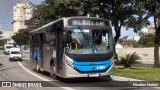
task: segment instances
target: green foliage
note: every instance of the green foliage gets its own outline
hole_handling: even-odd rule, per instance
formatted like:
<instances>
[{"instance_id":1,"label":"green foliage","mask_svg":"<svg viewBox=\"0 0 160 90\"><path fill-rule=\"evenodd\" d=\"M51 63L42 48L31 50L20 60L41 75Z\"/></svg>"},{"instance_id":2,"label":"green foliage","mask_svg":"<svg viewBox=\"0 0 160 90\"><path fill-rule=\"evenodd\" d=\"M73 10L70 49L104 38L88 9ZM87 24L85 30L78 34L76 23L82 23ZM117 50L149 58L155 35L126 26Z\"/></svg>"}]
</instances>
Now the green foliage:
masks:
<instances>
[{"instance_id":1,"label":"green foliage","mask_svg":"<svg viewBox=\"0 0 160 90\"><path fill-rule=\"evenodd\" d=\"M146 67L142 66L138 66L132 67L129 69L124 69L123 66L115 66L115 68L114 75L117 76L125 77L130 78L138 79L148 81L160 81L160 76L159 78L160 73L159 70L160 68L148 67L149 66Z\"/></svg>"},{"instance_id":2,"label":"green foliage","mask_svg":"<svg viewBox=\"0 0 160 90\"><path fill-rule=\"evenodd\" d=\"M0 41L0 50L3 50L3 47L6 41L7 40L3 39L1 40Z\"/></svg>"},{"instance_id":3,"label":"green foliage","mask_svg":"<svg viewBox=\"0 0 160 90\"><path fill-rule=\"evenodd\" d=\"M139 61L141 59L138 55L138 53L137 55L135 51L134 53L125 55L124 57L120 57L119 62L120 64L124 65L125 68L129 68L128 67L130 68L130 65L136 63L138 59Z\"/></svg>"},{"instance_id":4,"label":"green foliage","mask_svg":"<svg viewBox=\"0 0 160 90\"><path fill-rule=\"evenodd\" d=\"M155 43L154 45L154 41L155 35L151 34L145 34L147 35L143 35L141 36L139 41L137 42L143 47L154 47Z\"/></svg>"},{"instance_id":5,"label":"green foliage","mask_svg":"<svg viewBox=\"0 0 160 90\"><path fill-rule=\"evenodd\" d=\"M155 39L154 40L155 36L154 34L144 34L146 35L141 35L141 36L138 42L133 42L133 47L135 48L139 48L142 47L140 48L145 47L154 47L155 43L154 41Z\"/></svg>"},{"instance_id":6,"label":"green foliage","mask_svg":"<svg viewBox=\"0 0 160 90\"><path fill-rule=\"evenodd\" d=\"M137 0L136 3L136 4L140 6L140 9L138 10L143 10L146 12L140 16L142 17L146 16L149 17L153 17L153 20L155 28L155 39L153 39L155 43L154 49L155 47L154 52L154 66L160 66L159 55L159 48L158 50L160 43L159 44L160 33L160 29L158 29L159 26L157 21L159 21L160 19L159 15L160 17L160 0ZM147 43L149 44L145 44L147 45L151 45L154 43Z\"/></svg>"},{"instance_id":7,"label":"green foliage","mask_svg":"<svg viewBox=\"0 0 160 90\"><path fill-rule=\"evenodd\" d=\"M139 48L143 45L141 45L137 42L135 41L132 43L134 48Z\"/></svg>"},{"instance_id":8,"label":"green foliage","mask_svg":"<svg viewBox=\"0 0 160 90\"><path fill-rule=\"evenodd\" d=\"M21 29L17 32L19 33L17 33L13 36L12 37L12 38L16 43L17 44L21 46L22 45L30 44L29 43L29 34L30 30L26 29Z\"/></svg>"},{"instance_id":9,"label":"green foliage","mask_svg":"<svg viewBox=\"0 0 160 90\"><path fill-rule=\"evenodd\" d=\"M79 6L77 3L74 3L70 0L46 0L41 4L36 6L36 9L34 9L34 14L32 18L31 19L27 21L27 25L31 27L28 28L34 29L39 27L45 24L60 18L65 17L74 16L78 15L77 12L78 14L78 10L77 10ZM77 4L76 5L76 6L73 5Z\"/></svg>"},{"instance_id":10,"label":"green foliage","mask_svg":"<svg viewBox=\"0 0 160 90\"><path fill-rule=\"evenodd\" d=\"M89 14L94 17L97 15L98 15L103 18L110 19L112 22L112 24L115 28L116 33L116 37L115 41L117 41L120 36L121 28L122 26L126 26L126 25L131 17L136 14L135 13L134 4L132 0L46 0L40 5L38 5L34 11L34 16L28 21L30 25L28 26L32 26L32 29L39 27L45 24L62 17L79 16L87 16L85 15Z\"/></svg>"},{"instance_id":11,"label":"green foliage","mask_svg":"<svg viewBox=\"0 0 160 90\"><path fill-rule=\"evenodd\" d=\"M5 44L6 40L5 39L1 39L3 40L0 40L0 46L3 46Z\"/></svg>"}]
</instances>

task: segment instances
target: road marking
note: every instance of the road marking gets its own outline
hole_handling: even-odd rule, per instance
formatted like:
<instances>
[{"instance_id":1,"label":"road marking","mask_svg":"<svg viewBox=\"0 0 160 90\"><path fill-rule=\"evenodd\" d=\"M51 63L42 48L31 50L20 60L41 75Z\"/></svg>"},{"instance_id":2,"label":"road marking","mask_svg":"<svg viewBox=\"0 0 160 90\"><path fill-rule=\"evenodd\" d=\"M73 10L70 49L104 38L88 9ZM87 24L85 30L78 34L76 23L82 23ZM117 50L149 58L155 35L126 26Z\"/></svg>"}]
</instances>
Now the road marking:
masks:
<instances>
[{"instance_id":1,"label":"road marking","mask_svg":"<svg viewBox=\"0 0 160 90\"><path fill-rule=\"evenodd\" d=\"M23 70L24 70L30 74L44 81L53 81L48 79L47 79L36 74L32 72L25 67L23 65L21 62L17 61L17 62ZM75 89L68 87L66 87L60 84L53 82L48 82L54 85L64 89L67 90L75 90ZM57 81L56 79L55 81Z\"/></svg>"}]
</instances>

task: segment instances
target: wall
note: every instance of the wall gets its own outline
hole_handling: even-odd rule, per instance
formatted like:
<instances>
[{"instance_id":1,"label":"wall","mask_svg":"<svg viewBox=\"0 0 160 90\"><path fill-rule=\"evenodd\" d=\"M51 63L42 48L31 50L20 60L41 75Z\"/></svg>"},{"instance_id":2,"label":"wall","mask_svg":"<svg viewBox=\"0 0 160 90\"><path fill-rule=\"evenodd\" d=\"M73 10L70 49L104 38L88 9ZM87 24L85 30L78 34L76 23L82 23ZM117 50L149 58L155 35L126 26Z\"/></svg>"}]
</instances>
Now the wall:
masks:
<instances>
[{"instance_id":1,"label":"wall","mask_svg":"<svg viewBox=\"0 0 160 90\"><path fill-rule=\"evenodd\" d=\"M124 55L136 52L138 55L139 53L139 57L140 56L142 60L153 60L154 58L154 48L128 48L124 49L126 48L122 48L120 49L116 49L116 53L117 52L119 56L124 56ZM160 56L160 52L159 50L159 54Z\"/></svg>"}]
</instances>

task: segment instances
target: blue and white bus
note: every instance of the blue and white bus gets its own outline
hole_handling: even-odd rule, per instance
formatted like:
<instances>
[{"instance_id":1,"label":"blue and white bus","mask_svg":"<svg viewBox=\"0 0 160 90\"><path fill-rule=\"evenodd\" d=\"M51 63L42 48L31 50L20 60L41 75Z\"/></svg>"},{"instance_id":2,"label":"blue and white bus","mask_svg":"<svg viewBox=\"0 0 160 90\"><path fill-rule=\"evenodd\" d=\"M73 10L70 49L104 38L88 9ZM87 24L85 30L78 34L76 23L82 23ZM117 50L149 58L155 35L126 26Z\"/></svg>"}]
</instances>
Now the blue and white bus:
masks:
<instances>
[{"instance_id":1,"label":"blue and white bus","mask_svg":"<svg viewBox=\"0 0 160 90\"><path fill-rule=\"evenodd\" d=\"M31 30L30 37L30 60L37 72L41 71L45 71L50 72L51 77L52 76L59 76L63 78L68 78L87 77L95 77L108 76L112 74L113 72L114 63L113 58L114 52L113 37L112 33L111 22L108 20L100 18L92 17L65 17L58 20L49 23L39 28L32 31Z\"/></svg>"}]
</instances>

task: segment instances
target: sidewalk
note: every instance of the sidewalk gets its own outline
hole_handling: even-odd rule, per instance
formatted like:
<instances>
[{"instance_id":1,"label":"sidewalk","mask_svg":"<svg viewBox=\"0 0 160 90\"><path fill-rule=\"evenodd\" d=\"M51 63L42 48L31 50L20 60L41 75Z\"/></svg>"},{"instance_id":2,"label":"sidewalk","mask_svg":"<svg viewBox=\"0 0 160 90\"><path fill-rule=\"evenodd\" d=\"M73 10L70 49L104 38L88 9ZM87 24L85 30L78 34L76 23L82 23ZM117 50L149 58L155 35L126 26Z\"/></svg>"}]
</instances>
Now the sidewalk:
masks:
<instances>
[{"instance_id":1,"label":"sidewalk","mask_svg":"<svg viewBox=\"0 0 160 90\"><path fill-rule=\"evenodd\" d=\"M133 65L136 66L153 66L154 64L154 60L138 60L139 63Z\"/></svg>"},{"instance_id":2,"label":"sidewalk","mask_svg":"<svg viewBox=\"0 0 160 90\"><path fill-rule=\"evenodd\" d=\"M145 81L143 80L135 79L123 77L111 75L112 79L116 81Z\"/></svg>"}]
</instances>

